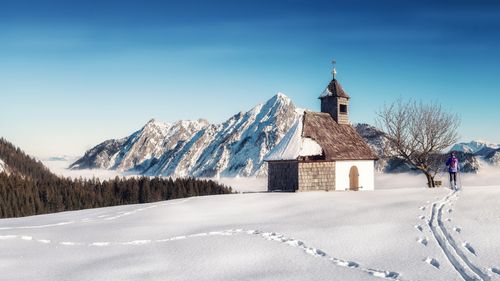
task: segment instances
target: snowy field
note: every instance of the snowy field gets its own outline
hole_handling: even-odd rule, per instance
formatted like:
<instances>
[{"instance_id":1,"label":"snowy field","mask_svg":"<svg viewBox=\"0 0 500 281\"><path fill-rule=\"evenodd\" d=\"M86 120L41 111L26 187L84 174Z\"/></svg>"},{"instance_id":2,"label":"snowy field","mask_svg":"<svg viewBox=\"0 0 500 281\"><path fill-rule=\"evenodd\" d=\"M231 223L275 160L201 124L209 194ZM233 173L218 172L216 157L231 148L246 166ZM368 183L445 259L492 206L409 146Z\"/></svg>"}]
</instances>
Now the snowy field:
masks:
<instances>
[{"instance_id":1,"label":"snowy field","mask_svg":"<svg viewBox=\"0 0 500 281\"><path fill-rule=\"evenodd\" d=\"M467 175L463 177L464 187L461 191L453 192L446 188L427 189L422 187L426 178L418 175L377 175L375 192L361 192L263 193L267 181L261 178L250 179L238 178L219 180L237 187L241 194L199 197L146 204L111 207L21 218L0 220L0 280L299 280L451 280L500 280L500 209L497 202L500 197L499 172L493 170L481 175Z\"/></svg>"},{"instance_id":2,"label":"snowy field","mask_svg":"<svg viewBox=\"0 0 500 281\"><path fill-rule=\"evenodd\" d=\"M0 220L0 280L302 280L374 280L382 278L398 280L500 280L500 210L498 206L499 187L467 187L455 194L444 188L433 189L413 188L384 189L371 192L254 193L200 197L147 204L112 207L21 218Z\"/></svg>"}]
</instances>

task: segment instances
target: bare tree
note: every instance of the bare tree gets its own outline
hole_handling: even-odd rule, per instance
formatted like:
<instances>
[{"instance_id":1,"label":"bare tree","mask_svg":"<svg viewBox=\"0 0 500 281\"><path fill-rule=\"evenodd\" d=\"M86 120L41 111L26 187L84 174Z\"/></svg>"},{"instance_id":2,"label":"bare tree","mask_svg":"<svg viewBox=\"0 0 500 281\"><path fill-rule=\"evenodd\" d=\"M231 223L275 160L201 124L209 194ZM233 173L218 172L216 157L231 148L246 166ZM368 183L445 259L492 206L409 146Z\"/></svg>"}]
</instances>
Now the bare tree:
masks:
<instances>
[{"instance_id":1,"label":"bare tree","mask_svg":"<svg viewBox=\"0 0 500 281\"><path fill-rule=\"evenodd\" d=\"M440 105L434 103L428 104L411 100L407 101L400 99L389 105L385 105L381 110L377 112L376 124L386 135L390 146L397 156L401 157L409 164L426 175L429 187L435 187L435 183L434 179L442 164L442 154L443 150L454 144L458 138L457 130L460 124L460 117L456 114L450 113L442 109Z\"/></svg>"}]
</instances>

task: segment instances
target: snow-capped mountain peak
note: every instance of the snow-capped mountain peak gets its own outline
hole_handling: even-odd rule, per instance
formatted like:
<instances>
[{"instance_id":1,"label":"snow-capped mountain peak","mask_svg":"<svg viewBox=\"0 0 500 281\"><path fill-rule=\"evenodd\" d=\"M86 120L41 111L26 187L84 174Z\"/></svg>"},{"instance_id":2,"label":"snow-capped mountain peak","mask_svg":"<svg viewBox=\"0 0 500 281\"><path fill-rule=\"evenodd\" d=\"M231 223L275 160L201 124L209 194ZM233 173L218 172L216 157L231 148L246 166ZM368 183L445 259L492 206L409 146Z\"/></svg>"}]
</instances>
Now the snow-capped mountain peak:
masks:
<instances>
[{"instance_id":1,"label":"snow-capped mountain peak","mask_svg":"<svg viewBox=\"0 0 500 281\"><path fill-rule=\"evenodd\" d=\"M143 128L143 130L154 129L165 131L171 126L171 124L159 121L153 118L148 121Z\"/></svg>"},{"instance_id":2,"label":"snow-capped mountain peak","mask_svg":"<svg viewBox=\"0 0 500 281\"><path fill-rule=\"evenodd\" d=\"M269 103L276 103L287 104L291 104L292 102L290 98L288 96L281 92L276 93L271 99L266 102Z\"/></svg>"},{"instance_id":3,"label":"snow-capped mountain peak","mask_svg":"<svg viewBox=\"0 0 500 281\"><path fill-rule=\"evenodd\" d=\"M285 93L278 91L280 92L277 92L273 98L276 98L276 100L280 100L284 102L289 103L291 102L291 100Z\"/></svg>"},{"instance_id":4,"label":"snow-capped mountain peak","mask_svg":"<svg viewBox=\"0 0 500 281\"><path fill-rule=\"evenodd\" d=\"M468 142L464 142L456 144L452 147L450 151L457 151L475 154L479 153L484 156L486 154L492 151L500 148L500 144L495 144L487 141L479 140L475 140Z\"/></svg>"},{"instance_id":5,"label":"snow-capped mountain peak","mask_svg":"<svg viewBox=\"0 0 500 281\"><path fill-rule=\"evenodd\" d=\"M267 169L264 158L281 140L303 113L304 109L296 108L292 101L285 94L278 92L266 102L255 106L247 112L239 112L221 124L210 124L206 119L184 120L171 123L166 123L153 119L149 120L141 129L124 138L105 141L86 152L84 156L70 166L75 169L96 168L129 171L146 175L210 177L217 176L245 176L266 175ZM380 157L376 164L377 170L390 172L407 171L412 169L395 156L384 133L372 126L358 123L355 127L358 132ZM500 163L500 146L482 141L456 144L452 149L471 153L469 161L477 168L474 157L481 157L492 163Z\"/></svg>"},{"instance_id":6,"label":"snow-capped mountain peak","mask_svg":"<svg viewBox=\"0 0 500 281\"><path fill-rule=\"evenodd\" d=\"M102 143L91 149L70 167L75 168L96 168L115 169L125 171L133 170L139 173L150 175L179 176L214 176L218 175L233 176L239 175L246 176L267 173L263 160L264 155L280 141L291 126L299 113L289 98L284 94L280 92L264 103L256 106L247 112L240 112L221 124L210 124L207 120L201 119L194 121L178 121L171 124L152 119L140 130L121 140L110 140Z\"/></svg>"}]
</instances>

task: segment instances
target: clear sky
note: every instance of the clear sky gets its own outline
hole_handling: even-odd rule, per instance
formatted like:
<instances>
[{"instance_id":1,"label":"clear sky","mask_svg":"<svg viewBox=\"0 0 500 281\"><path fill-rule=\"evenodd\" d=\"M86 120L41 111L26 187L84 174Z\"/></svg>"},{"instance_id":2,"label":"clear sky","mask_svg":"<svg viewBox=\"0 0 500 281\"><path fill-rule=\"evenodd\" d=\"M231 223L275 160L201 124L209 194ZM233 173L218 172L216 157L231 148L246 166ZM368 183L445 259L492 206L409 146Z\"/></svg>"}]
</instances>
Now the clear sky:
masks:
<instances>
[{"instance_id":1,"label":"clear sky","mask_svg":"<svg viewBox=\"0 0 500 281\"><path fill-rule=\"evenodd\" d=\"M138 129L153 117L163 121L205 118L212 122L221 122L237 112L244 111L270 98L279 91L284 92L300 107L319 110L318 96L331 79L331 59L337 59L338 79L351 97L351 121L373 123L376 110L400 96L440 103L451 111L460 113L462 119L461 140L482 139L500 143L500 70L500 1L400 1L204 1L200 0L166 1L51 1L1 0L0 5L0 134L32 155L43 157L58 155L78 155L105 139L123 137Z\"/></svg>"}]
</instances>

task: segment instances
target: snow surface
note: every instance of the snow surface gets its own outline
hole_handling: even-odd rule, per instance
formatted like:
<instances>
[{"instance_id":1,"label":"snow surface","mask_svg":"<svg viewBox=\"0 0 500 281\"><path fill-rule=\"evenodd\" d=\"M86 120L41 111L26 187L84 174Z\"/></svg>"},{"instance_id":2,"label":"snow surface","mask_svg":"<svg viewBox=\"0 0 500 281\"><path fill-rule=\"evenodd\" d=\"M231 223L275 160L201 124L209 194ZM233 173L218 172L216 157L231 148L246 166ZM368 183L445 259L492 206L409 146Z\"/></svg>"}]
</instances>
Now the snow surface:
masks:
<instances>
[{"instance_id":1,"label":"snow surface","mask_svg":"<svg viewBox=\"0 0 500 281\"><path fill-rule=\"evenodd\" d=\"M331 96L333 95L328 88L328 86L322 93L320 96L320 98L323 97Z\"/></svg>"},{"instance_id":2,"label":"snow surface","mask_svg":"<svg viewBox=\"0 0 500 281\"><path fill-rule=\"evenodd\" d=\"M374 280L382 278L393 280L463 280L461 273L474 274L475 269L483 275L483 280L500 280L500 235L500 214L496 198L500 197L500 187L466 187L457 193L446 189L405 188L358 192L258 193L199 197L146 204L111 207L21 218L0 220L0 275L2 280L255 280ZM464 267L456 269L452 262L455 258Z\"/></svg>"},{"instance_id":3,"label":"snow surface","mask_svg":"<svg viewBox=\"0 0 500 281\"><path fill-rule=\"evenodd\" d=\"M286 134L283 138L267 155L264 160L268 161L277 160L294 160L301 156L308 156L321 155L323 151L321 147L317 142L310 138L304 137L302 136L303 124L303 113L297 119L292 127Z\"/></svg>"},{"instance_id":4,"label":"snow surface","mask_svg":"<svg viewBox=\"0 0 500 281\"><path fill-rule=\"evenodd\" d=\"M5 166L6 166L2 159L0 159L0 172L3 172L5 170Z\"/></svg>"}]
</instances>

